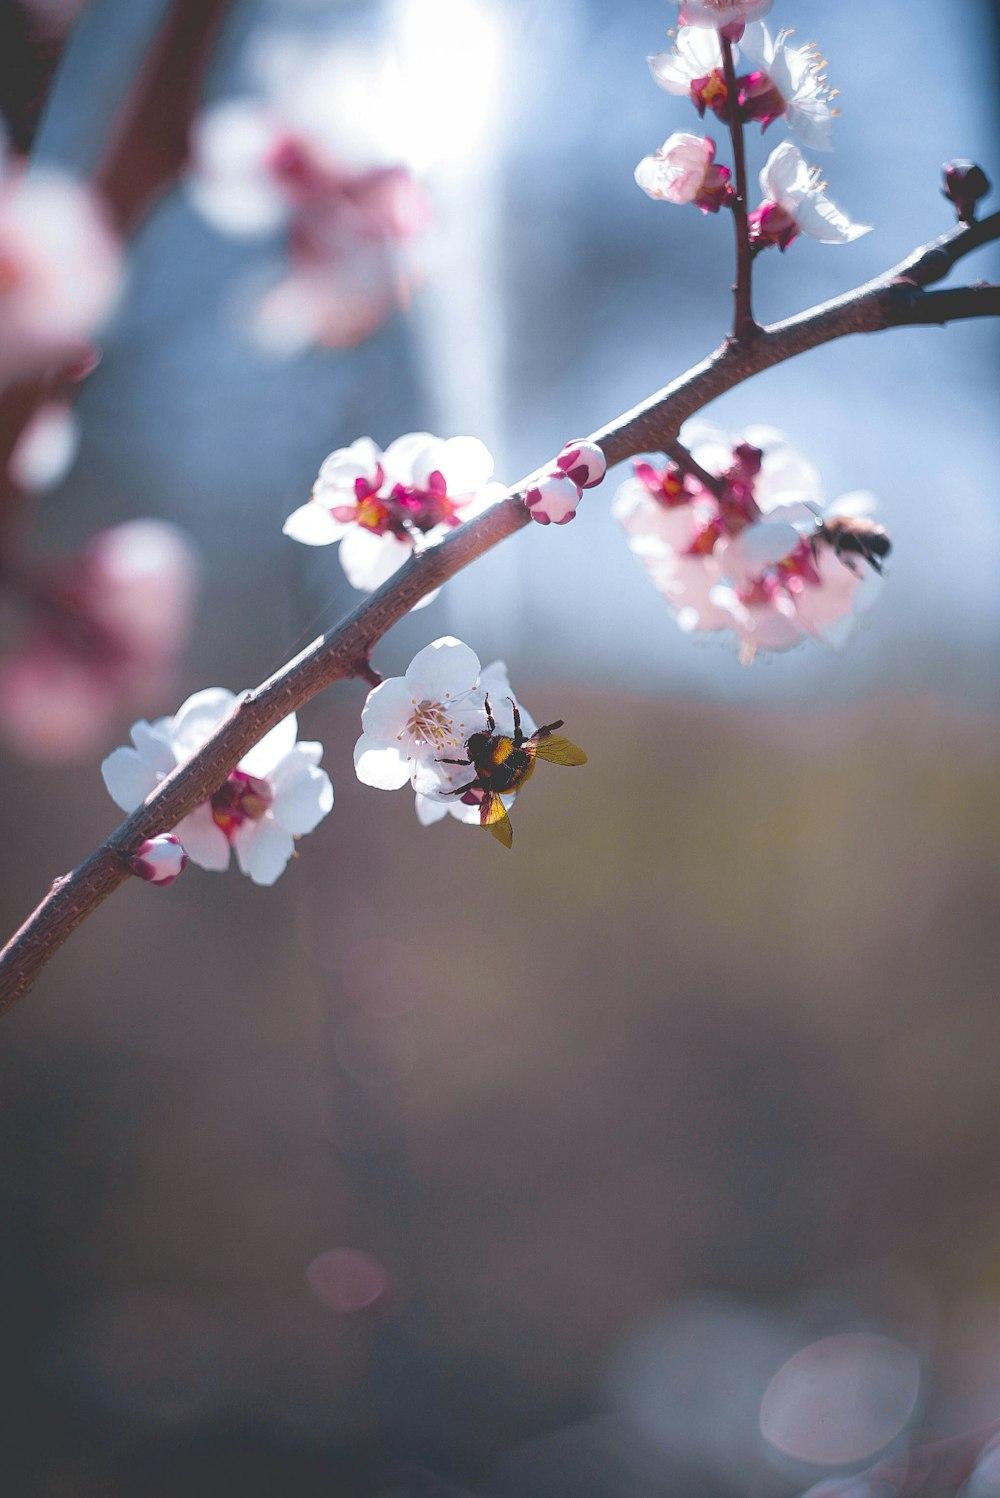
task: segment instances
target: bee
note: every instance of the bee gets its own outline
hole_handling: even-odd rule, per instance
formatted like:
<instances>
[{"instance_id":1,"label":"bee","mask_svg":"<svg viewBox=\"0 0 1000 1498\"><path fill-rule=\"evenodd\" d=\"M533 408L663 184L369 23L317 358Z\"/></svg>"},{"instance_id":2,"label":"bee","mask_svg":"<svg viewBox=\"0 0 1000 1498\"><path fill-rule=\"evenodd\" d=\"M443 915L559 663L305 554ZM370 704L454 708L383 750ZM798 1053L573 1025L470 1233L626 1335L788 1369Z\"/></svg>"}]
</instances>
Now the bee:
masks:
<instances>
[{"instance_id":1,"label":"bee","mask_svg":"<svg viewBox=\"0 0 1000 1498\"><path fill-rule=\"evenodd\" d=\"M523 733L519 709L513 699L509 698L513 712L514 730L512 736L497 732L488 696L485 700L487 729L472 734L465 743L466 759L442 759L440 763L471 766L475 773L473 779L447 793L467 800L473 805L478 798L480 809L480 824L488 828L495 838L509 848L512 844L513 829L500 796L518 791L533 774L537 758L564 765L577 766L587 762L586 752L554 731L564 726L561 719L539 728L528 737Z\"/></svg>"},{"instance_id":2,"label":"bee","mask_svg":"<svg viewBox=\"0 0 1000 1498\"><path fill-rule=\"evenodd\" d=\"M825 520L820 527L818 537L832 546L837 557L845 560L845 565L854 566L850 557L857 556L869 563L876 572L882 574L881 562L891 551L891 538L886 530L865 517L834 516Z\"/></svg>"}]
</instances>

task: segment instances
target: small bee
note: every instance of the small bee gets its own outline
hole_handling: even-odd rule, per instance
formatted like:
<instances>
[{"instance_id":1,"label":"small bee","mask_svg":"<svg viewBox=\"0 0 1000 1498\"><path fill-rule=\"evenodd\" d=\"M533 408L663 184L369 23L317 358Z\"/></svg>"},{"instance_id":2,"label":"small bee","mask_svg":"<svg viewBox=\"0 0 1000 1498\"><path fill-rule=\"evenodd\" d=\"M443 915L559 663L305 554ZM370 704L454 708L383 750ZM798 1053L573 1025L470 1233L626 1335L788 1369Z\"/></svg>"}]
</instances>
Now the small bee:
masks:
<instances>
[{"instance_id":1,"label":"small bee","mask_svg":"<svg viewBox=\"0 0 1000 1498\"><path fill-rule=\"evenodd\" d=\"M500 796L518 791L533 774L536 758L563 765L578 766L587 762L586 752L554 731L564 726L562 719L539 728L528 737L523 734L518 706L509 698L513 711L514 729L513 736L497 733L488 696L485 700L487 730L473 733L465 743L466 759L441 759L441 763L472 766L475 772L473 780L446 793L468 799L471 805L479 800L481 825L488 828L495 838L509 848L512 844L513 829Z\"/></svg>"},{"instance_id":2,"label":"small bee","mask_svg":"<svg viewBox=\"0 0 1000 1498\"><path fill-rule=\"evenodd\" d=\"M845 553L849 555L845 564L852 567L851 556L857 556L869 563L876 572L882 573L881 561L891 552L891 538L886 530L865 517L834 516L822 522L817 539L822 539L832 546L837 557L844 560Z\"/></svg>"}]
</instances>

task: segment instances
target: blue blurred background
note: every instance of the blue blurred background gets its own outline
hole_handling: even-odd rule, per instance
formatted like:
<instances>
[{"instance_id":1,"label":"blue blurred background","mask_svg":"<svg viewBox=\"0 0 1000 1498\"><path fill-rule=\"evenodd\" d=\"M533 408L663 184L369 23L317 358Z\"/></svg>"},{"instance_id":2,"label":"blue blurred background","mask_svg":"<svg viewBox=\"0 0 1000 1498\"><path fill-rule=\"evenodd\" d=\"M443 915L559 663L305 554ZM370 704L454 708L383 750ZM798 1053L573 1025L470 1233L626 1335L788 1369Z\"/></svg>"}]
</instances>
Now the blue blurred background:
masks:
<instances>
[{"instance_id":1,"label":"blue blurred background","mask_svg":"<svg viewBox=\"0 0 1000 1498\"><path fill-rule=\"evenodd\" d=\"M389 676L435 635L457 633L487 661L500 654L536 717L564 717L592 760L580 776L539 775L517 806L513 854L454 824L420 830L408 800L359 787L350 771L363 687L351 683L309 707L302 726L325 743L339 804L272 893L192 870L169 894L129 886L76 935L4 1028L0 1072L5 1444L19 1495L438 1493L664 1498L723 1494L790 1495L902 1445L1000 1419L1000 1274L997 1093L998 557L995 330L973 323L841 341L755 379L707 411L725 427L778 425L821 470L827 495L870 488L896 544L879 603L841 654L811 646L743 671L727 648L682 638L608 517L614 474L567 529L528 527L389 634L375 658ZM38 510L38 550L66 551L114 520L158 514L184 526L204 557L196 644L168 712L198 686L258 681L356 601L332 552L308 553L279 534L328 451L367 433L383 444L408 429L482 435L510 481L700 360L726 333L733 251L725 222L648 201L631 180L636 161L696 117L653 85L646 64L677 17L661 0L237 1L211 66L209 98L250 92L287 33L359 46L373 77L358 127L376 155L411 161L439 208L421 296L359 348L278 361L247 340L240 313L279 245L226 241L201 222L182 189L162 201L135 241L125 302L80 402L84 446L72 474ZM825 171L834 200L876 231L844 249L801 241L756 263L757 314L771 321L867 279L949 226L940 163L971 156L995 178L994 7L894 0L842 7L778 0L771 19L821 43L843 110ZM4 759L7 928L115 822L94 764L57 771ZM39 138L38 154L87 172L164 6L141 0L93 0L74 31ZM996 275L993 251L964 263L962 280ZM751 142L754 174L781 133ZM386 57L406 87L378 85ZM372 1294L342 1290L351 1265Z\"/></svg>"}]
</instances>

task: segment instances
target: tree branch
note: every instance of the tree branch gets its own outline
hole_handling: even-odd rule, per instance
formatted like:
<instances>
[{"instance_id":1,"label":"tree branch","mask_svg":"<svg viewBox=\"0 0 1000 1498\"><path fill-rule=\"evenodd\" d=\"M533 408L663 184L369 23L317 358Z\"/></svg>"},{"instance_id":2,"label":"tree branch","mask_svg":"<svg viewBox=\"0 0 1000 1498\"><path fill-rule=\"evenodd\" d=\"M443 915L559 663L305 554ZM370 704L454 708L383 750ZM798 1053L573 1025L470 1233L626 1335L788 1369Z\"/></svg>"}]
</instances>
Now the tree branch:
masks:
<instances>
[{"instance_id":1,"label":"tree branch","mask_svg":"<svg viewBox=\"0 0 1000 1498\"><path fill-rule=\"evenodd\" d=\"M338 680L369 673L372 647L425 595L530 521L521 497L536 475L529 475L503 501L454 531L439 544L414 557L335 628L314 642L243 699L195 757L175 770L115 832L73 872L57 879L46 897L0 954L0 1013L26 992L56 949L129 875L124 859L144 840L169 830L217 789L252 746L283 718ZM675 442L681 423L719 395L768 368L841 336L996 312L996 288L972 287L926 295L921 289L943 278L960 258L1000 234L1000 213L967 226L957 226L865 286L760 331L749 345L729 341L667 387L593 434L611 465L639 453L662 450Z\"/></svg>"},{"instance_id":2,"label":"tree branch","mask_svg":"<svg viewBox=\"0 0 1000 1498\"><path fill-rule=\"evenodd\" d=\"M751 308L752 259L749 239L747 178L742 119L740 112L732 43L720 32L720 38L727 95L727 115L733 153L736 196L731 205L736 239L736 281L733 288L735 305L733 335L738 342L746 342L752 339L758 329Z\"/></svg>"}]
</instances>

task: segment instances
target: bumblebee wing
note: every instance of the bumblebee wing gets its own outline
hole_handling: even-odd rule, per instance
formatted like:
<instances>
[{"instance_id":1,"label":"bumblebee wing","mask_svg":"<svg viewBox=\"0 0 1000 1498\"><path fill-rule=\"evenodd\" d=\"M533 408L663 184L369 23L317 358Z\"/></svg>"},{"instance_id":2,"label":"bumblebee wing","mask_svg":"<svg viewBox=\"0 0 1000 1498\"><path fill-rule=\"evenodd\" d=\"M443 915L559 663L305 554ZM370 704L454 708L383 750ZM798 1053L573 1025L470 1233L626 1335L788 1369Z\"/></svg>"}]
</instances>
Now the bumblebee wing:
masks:
<instances>
[{"instance_id":1,"label":"bumblebee wing","mask_svg":"<svg viewBox=\"0 0 1000 1498\"><path fill-rule=\"evenodd\" d=\"M539 737L534 748L538 758L561 765L576 766L587 763L587 754L579 747L561 735L553 734Z\"/></svg>"},{"instance_id":2,"label":"bumblebee wing","mask_svg":"<svg viewBox=\"0 0 1000 1498\"><path fill-rule=\"evenodd\" d=\"M509 848L512 846L513 830L507 812L499 795L489 790L484 797L480 809L480 822L482 826L487 827L495 838Z\"/></svg>"}]
</instances>

